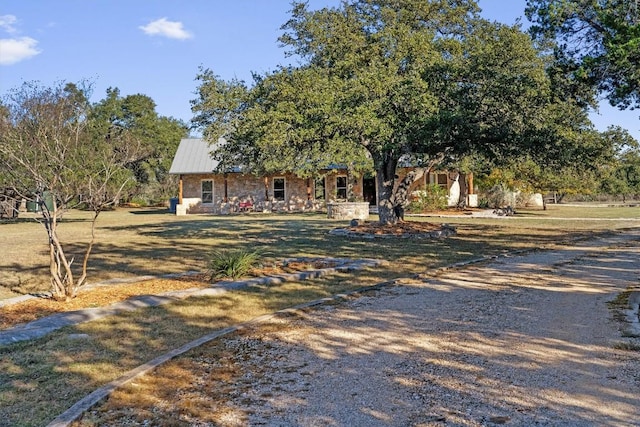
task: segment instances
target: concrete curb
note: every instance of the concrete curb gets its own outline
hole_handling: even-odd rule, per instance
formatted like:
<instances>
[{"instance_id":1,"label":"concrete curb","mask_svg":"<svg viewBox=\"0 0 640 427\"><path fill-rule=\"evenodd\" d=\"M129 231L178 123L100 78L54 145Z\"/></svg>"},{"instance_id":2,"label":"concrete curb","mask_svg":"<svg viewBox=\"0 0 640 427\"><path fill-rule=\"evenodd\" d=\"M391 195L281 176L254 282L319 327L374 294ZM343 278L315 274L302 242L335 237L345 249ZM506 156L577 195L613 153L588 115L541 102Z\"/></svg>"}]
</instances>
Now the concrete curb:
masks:
<instances>
[{"instance_id":1,"label":"concrete curb","mask_svg":"<svg viewBox=\"0 0 640 427\"><path fill-rule=\"evenodd\" d=\"M141 295L106 307L88 308L80 310L59 313L7 329L0 331L0 347L23 341L40 338L61 328L98 319L107 316L129 311L171 303L193 296L210 296L219 295L229 291L257 285L272 285L297 280L307 280L320 277L337 271L352 271L381 264L385 261L370 259L353 260L344 258L322 258L322 260L336 263L336 267L250 279L239 281L226 281L218 282L208 288L194 288L155 295ZM308 262L321 260L318 258L297 258L284 261L299 261ZM146 275L142 280L149 280Z\"/></svg>"}]
</instances>

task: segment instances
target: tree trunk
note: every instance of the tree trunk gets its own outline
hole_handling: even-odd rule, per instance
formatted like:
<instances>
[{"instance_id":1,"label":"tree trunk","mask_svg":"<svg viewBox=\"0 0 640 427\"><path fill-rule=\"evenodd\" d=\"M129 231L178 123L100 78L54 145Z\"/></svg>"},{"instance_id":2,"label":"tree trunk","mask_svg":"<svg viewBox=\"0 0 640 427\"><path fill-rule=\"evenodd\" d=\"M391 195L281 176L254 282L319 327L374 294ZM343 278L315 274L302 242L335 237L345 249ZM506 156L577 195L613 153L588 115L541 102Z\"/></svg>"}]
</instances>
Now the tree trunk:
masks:
<instances>
[{"instance_id":1,"label":"tree trunk","mask_svg":"<svg viewBox=\"0 0 640 427\"><path fill-rule=\"evenodd\" d=\"M398 185L393 194L391 199L397 216L400 221L404 221L404 211L410 203L410 195L409 191L412 184L423 176L427 170L427 168L417 167L407 173L407 174Z\"/></svg>"},{"instance_id":2,"label":"tree trunk","mask_svg":"<svg viewBox=\"0 0 640 427\"><path fill-rule=\"evenodd\" d=\"M382 224L396 224L398 220L397 210L395 209L393 196L396 176L396 170L398 159L390 153L385 153L379 161L375 162L378 166L376 170L376 176L378 187L378 206L379 222Z\"/></svg>"},{"instance_id":3,"label":"tree trunk","mask_svg":"<svg viewBox=\"0 0 640 427\"><path fill-rule=\"evenodd\" d=\"M94 211L94 215L91 224L91 239L85 251L81 268L80 277L75 281L72 266L74 259L69 260L57 235L57 219L59 214L56 207L52 212L46 206L42 206L43 224L47 230L49 241L50 264L49 268L51 285L51 292L54 299L60 301L68 301L76 297L79 288L85 284L87 275L88 260L90 256L95 239L95 225L100 211Z\"/></svg>"},{"instance_id":4,"label":"tree trunk","mask_svg":"<svg viewBox=\"0 0 640 427\"><path fill-rule=\"evenodd\" d=\"M72 261L68 260L57 235L57 213L55 208L51 212L42 202L41 209L43 220L43 224L47 231L49 243L50 263L49 270L50 268L51 291L53 298L60 301L72 299L73 280L73 276L71 268Z\"/></svg>"},{"instance_id":5,"label":"tree trunk","mask_svg":"<svg viewBox=\"0 0 640 427\"><path fill-rule=\"evenodd\" d=\"M396 188L395 184L398 177L396 174L397 167L399 160L393 153L384 153L382 158L376 159L372 152L374 158L374 162L377 166L376 171L378 198L378 206L379 220L381 224L395 224L399 221L404 221L404 211L410 202L410 195L409 191L412 184L421 178L443 160L444 154L431 159L425 167L416 167L406 175Z\"/></svg>"}]
</instances>

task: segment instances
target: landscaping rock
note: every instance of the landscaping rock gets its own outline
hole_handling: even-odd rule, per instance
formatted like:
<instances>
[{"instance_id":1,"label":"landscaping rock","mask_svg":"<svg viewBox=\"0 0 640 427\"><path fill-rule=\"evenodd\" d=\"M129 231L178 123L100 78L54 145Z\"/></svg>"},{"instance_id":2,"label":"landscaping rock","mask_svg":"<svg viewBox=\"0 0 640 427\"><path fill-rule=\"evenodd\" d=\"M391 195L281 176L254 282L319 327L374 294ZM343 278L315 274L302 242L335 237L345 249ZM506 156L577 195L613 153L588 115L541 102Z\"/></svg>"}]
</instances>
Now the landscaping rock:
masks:
<instances>
[{"instance_id":1,"label":"landscaping rock","mask_svg":"<svg viewBox=\"0 0 640 427\"><path fill-rule=\"evenodd\" d=\"M500 216L512 216L516 214L515 210L510 206L509 206L502 208L498 208L493 211L494 214Z\"/></svg>"}]
</instances>

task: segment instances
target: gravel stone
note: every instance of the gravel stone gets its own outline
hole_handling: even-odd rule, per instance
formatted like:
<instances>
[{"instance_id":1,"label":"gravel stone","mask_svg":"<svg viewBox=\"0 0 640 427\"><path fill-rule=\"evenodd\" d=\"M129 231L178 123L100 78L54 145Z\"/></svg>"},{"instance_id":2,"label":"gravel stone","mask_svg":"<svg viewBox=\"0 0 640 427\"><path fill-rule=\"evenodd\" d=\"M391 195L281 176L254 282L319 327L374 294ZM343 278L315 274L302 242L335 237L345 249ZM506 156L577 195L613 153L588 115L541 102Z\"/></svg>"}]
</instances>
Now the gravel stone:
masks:
<instances>
[{"instance_id":1,"label":"gravel stone","mask_svg":"<svg viewBox=\"0 0 640 427\"><path fill-rule=\"evenodd\" d=\"M639 338L621 336L622 326L606 303L630 286L638 284L640 268L640 230L636 230L548 251L531 252L446 271L421 280L406 280L362 297L281 316L265 324L246 329L242 335L225 338L245 374L240 394L230 394L230 405L248 416L248 425L300 426L640 426L640 351L619 350L619 342L640 346ZM230 419L228 425L246 425Z\"/></svg>"}]
</instances>

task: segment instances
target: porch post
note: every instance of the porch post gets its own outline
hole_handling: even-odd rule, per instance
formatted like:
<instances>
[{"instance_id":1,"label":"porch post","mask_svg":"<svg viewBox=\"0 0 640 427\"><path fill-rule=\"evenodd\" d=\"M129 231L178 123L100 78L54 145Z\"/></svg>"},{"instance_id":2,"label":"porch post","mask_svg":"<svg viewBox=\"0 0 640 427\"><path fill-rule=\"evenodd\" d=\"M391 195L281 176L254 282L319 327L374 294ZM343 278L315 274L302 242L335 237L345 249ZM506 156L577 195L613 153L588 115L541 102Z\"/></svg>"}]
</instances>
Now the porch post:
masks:
<instances>
[{"instance_id":1,"label":"porch post","mask_svg":"<svg viewBox=\"0 0 640 427\"><path fill-rule=\"evenodd\" d=\"M224 173L224 203L228 203L228 174L226 173Z\"/></svg>"},{"instance_id":2,"label":"porch post","mask_svg":"<svg viewBox=\"0 0 640 427\"><path fill-rule=\"evenodd\" d=\"M269 194L268 190L269 188L268 181L268 177L265 176L264 179L265 198L265 202L269 202Z\"/></svg>"},{"instance_id":3,"label":"porch post","mask_svg":"<svg viewBox=\"0 0 640 427\"><path fill-rule=\"evenodd\" d=\"M467 175L467 206L473 208L478 207L478 197L474 192L473 174L474 173L470 172Z\"/></svg>"},{"instance_id":4,"label":"porch post","mask_svg":"<svg viewBox=\"0 0 640 427\"><path fill-rule=\"evenodd\" d=\"M179 193L178 197L179 201L179 205L183 203L183 176L181 173L179 176Z\"/></svg>"}]
</instances>

